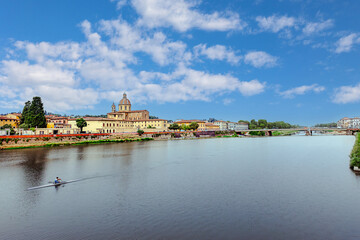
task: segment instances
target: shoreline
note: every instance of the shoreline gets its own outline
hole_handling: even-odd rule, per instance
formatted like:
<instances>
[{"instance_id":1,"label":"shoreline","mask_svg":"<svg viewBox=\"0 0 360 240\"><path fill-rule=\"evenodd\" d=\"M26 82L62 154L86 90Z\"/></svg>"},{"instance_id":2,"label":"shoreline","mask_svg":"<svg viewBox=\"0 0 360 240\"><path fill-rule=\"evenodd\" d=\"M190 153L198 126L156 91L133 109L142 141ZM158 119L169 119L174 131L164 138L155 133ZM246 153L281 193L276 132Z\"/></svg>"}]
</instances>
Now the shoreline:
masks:
<instances>
[{"instance_id":1,"label":"shoreline","mask_svg":"<svg viewBox=\"0 0 360 240\"><path fill-rule=\"evenodd\" d=\"M14 150L19 149L40 148L48 148L59 147L77 145L101 144L108 143L115 143L134 142L138 142L155 140L152 138L147 137L143 138L135 138L129 139L131 138L119 139L109 139L89 140L82 141L64 142L46 142L38 144L34 144L15 146L17 145L0 146L0 150Z\"/></svg>"},{"instance_id":2,"label":"shoreline","mask_svg":"<svg viewBox=\"0 0 360 240\"><path fill-rule=\"evenodd\" d=\"M155 140L155 141L170 140L184 140L205 139L228 138L254 138L273 137L296 136L293 134L289 134L289 132L283 132L282 134L270 136L252 135L240 135L232 133L227 133L212 135L202 135L196 136L194 132L182 132L177 136L173 133L165 135L159 134L143 134L143 137L137 135L131 134L118 135L96 136L70 136L72 137L56 135L56 137L46 137L24 138L18 138L14 137L10 138L4 138L0 139L0 150L14 150L18 149L41 148L63 147L63 146L95 144L112 143L137 142ZM344 134L337 134L332 133L328 134L323 134L327 136L342 135Z\"/></svg>"}]
</instances>

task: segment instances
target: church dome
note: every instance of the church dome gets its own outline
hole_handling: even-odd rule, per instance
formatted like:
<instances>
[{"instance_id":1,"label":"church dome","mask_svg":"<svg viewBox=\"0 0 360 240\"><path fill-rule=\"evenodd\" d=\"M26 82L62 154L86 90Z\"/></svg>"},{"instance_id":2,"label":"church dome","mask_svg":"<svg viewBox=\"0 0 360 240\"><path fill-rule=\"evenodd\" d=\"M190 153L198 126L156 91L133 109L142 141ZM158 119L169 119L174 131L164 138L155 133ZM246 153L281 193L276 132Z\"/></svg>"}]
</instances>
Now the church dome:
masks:
<instances>
[{"instance_id":1,"label":"church dome","mask_svg":"<svg viewBox=\"0 0 360 240\"><path fill-rule=\"evenodd\" d=\"M127 99L127 96L125 92L123 95L123 99L120 100L119 104L124 105L131 105L131 103L129 99Z\"/></svg>"},{"instance_id":2,"label":"church dome","mask_svg":"<svg viewBox=\"0 0 360 240\"><path fill-rule=\"evenodd\" d=\"M119 103L119 104L123 104L123 105L127 104L130 105L131 104L129 100L130 99L121 99Z\"/></svg>"}]
</instances>

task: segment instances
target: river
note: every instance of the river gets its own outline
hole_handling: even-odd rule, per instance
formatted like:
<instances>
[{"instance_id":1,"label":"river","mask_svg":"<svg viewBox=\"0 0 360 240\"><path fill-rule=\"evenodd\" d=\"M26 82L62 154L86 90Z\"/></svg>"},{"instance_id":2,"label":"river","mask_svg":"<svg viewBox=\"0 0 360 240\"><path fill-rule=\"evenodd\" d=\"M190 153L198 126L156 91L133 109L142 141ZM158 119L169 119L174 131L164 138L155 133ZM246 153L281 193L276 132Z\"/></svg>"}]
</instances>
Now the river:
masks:
<instances>
[{"instance_id":1,"label":"river","mask_svg":"<svg viewBox=\"0 0 360 240\"><path fill-rule=\"evenodd\" d=\"M360 178L348 169L349 157L355 138L351 136L293 136L289 137L245 138L221 138L189 140L157 141L62 147L50 149L44 148L0 151L0 239L58 239L257 239L360 239L359 223L360 219ZM65 180L88 178L83 180L58 187L51 187L28 191L27 188L46 184L57 176Z\"/></svg>"}]
</instances>

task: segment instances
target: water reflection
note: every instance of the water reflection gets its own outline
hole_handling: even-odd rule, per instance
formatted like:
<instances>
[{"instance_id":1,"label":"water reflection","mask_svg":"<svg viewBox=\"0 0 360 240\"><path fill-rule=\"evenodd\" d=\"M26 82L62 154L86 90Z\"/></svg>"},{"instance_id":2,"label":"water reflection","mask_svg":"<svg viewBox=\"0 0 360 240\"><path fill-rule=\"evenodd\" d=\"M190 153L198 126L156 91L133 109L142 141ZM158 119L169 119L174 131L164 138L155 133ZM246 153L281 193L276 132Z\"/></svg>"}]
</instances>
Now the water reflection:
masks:
<instances>
[{"instance_id":1,"label":"water reflection","mask_svg":"<svg viewBox=\"0 0 360 240\"><path fill-rule=\"evenodd\" d=\"M348 168L348 155L354 141L354 137L311 137L293 136L295 137L214 139L183 141L174 141L76 146L54 149L39 149L1 152L0 156L10 160L0 162L0 206L4 206L0 215L0 239L213 239L350 239L359 235L360 210L356 208L360 194L360 180ZM58 175L66 180L81 178L86 180L64 185L25 192L26 188L45 183ZM86 178L105 175L109 177Z\"/></svg>"}]
</instances>

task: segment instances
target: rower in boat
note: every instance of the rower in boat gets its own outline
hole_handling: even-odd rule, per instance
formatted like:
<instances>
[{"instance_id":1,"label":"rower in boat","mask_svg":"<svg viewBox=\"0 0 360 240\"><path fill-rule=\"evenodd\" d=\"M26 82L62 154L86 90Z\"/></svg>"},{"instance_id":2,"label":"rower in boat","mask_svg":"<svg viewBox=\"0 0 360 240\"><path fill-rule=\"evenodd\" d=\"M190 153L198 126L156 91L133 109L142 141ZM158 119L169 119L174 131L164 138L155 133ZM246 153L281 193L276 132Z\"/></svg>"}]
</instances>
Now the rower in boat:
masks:
<instances>
[{"instance_id":1,"label":"rower in boat","mask_svg":"<svg viewBox=\"0 0 360 240\"><path fill-rule=\"evenodd\" d=\"M61 183L62 179L58 177L57 176L54 182L56 184L57 184Z\"/></svg>"}]
</instances>

